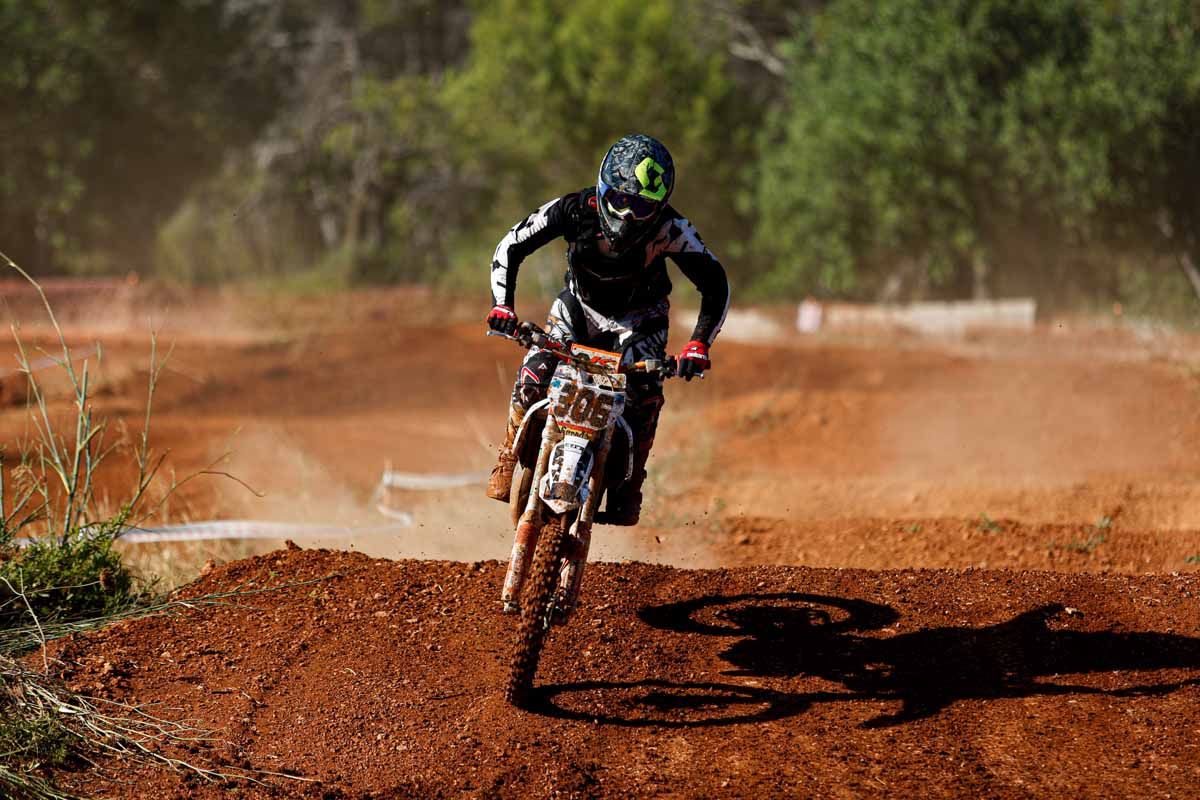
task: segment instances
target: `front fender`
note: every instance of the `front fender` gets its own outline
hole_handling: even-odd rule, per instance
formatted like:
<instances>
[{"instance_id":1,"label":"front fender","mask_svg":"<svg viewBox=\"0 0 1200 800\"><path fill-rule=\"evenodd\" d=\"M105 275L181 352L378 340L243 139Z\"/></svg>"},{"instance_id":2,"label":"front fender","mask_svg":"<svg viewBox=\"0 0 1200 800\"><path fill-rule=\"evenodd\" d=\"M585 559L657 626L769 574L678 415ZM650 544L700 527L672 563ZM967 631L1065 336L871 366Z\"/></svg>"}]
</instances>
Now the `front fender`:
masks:
<instances>
[{"instance_id":1,"label":"front fender","mask_svg":"<svg viewBox=\"0 0 1200 800\"><path fill-rule=\"evenodd\" d=\"M589 440L582 437L568 435L553 446L548 464L538 489L539 497L555 513L560 514L579 507L586 502L589 492L589 481L595 461L594 453Z\"/></svg>"},{"instance_id":2,"label":"front fender","mask_svg":"<svg viewBox=\"0 0 1200 800\"><path fill-rule=\"evenodd\" d=\"M518 454L522 453L522 447L529 430L531 429L530 422L537 414L542 412L550 403L550 398L545 398L533 404L526 411L521 423L515 436L511 452Z\"/></svg>"}]
</instances>

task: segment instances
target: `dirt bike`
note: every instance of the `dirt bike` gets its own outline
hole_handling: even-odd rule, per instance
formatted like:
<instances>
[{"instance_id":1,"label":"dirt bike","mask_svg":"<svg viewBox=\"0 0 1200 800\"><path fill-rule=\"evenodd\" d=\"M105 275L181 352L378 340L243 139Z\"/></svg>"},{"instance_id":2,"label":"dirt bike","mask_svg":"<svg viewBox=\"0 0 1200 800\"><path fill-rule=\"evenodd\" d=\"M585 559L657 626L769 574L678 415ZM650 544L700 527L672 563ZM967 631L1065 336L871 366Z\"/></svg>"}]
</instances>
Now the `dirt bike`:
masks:
<instances>
[{"instance_id":1,"label":"dirt bike","mask_svg":"<svg viewBox=\"0 0 1200 800\"><path fill-rule=\"evenodd\" d=\"M622 354L554 340L534 324L522 322L514 335L488 332L514 341L526 348L535 347L554 354L560 361L550 382L547 397L529 407L512 446L518 458L509 501L516 535L502 592L503 612L520 615L516 646L512 657L505 699L518 706L526 703L550 626L565 624L577 607L596 509L608 483L616 485L632 476L634 444L632 430L622 416L626 399L626 374L639 373L669 378L676 374L675 358L626 363ZM609 464L616 437L621 437L623 461ZM540 426L540 437L533 433Z\"/></svg>"}]
</instances>

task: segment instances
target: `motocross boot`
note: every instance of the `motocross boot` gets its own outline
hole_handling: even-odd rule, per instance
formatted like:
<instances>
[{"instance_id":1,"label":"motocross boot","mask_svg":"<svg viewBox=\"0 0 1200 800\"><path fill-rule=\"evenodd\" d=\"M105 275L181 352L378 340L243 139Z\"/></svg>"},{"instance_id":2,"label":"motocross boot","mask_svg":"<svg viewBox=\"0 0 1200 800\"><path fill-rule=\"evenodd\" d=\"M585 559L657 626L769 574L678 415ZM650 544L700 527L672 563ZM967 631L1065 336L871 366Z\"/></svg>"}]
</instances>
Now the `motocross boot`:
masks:
<instances>
[{"instance_id":1,"label":"motocross boot","mask_svg":"<svg viewBox=\"0 0 1200 800\"><path fill-rule=\"evenodd\" d=\"M515 403L511 406L507 424L505 441L499 450L496 464L493 468L487 484L486 493L488 497L505 503L509 502L512 480L518 456L513 449L516 435L525 414L525 408Z\"/></svg>"},{"instance_id":2,"label":"motocross boot","mask_svg":"<svg viewBox=\"0 0 1200 800\"><path fill-rule=\"evenodd\" d=\"M635 466L633 474L628 481L608 492L606 509L596 514L595 521L600 524L619 526L635 526L639 523L642 498L642 485L647 474L644 468L639 469Z\"/></svg>"},{"instance_id":3,"label":"motocross boot","mask_svg":"<svg viewBox=\"0 0 1200 800\"><path fill-rule=\"evenodd\" d=\"M661 396L648 398L625 415L634 434L632 473L629 480L607 491L606 509L595 516L596 523L618 526L633 526L638 525L643 496L642 489L647 473L645 468L654 440L660 410L663 400Z\"/></svg>"}]
</instances>

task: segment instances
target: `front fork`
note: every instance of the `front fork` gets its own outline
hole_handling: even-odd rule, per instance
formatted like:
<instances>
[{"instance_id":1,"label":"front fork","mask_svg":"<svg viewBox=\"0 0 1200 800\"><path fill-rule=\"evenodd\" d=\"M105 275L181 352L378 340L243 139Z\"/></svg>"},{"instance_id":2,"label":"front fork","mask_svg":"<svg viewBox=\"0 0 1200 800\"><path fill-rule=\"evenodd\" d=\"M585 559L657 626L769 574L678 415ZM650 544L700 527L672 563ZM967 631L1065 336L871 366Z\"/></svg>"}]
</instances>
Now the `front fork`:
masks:
<instances>
[{"instance_id":1,"label":"front fork","mask_svg":"<svg viewBox=\"0 0 1200 800\"><path fill-rule=\"evenodd\" d=\"M547 468L553 445L559 439L559 430L557 422L552 415L548 415L542 434L542 439L525 509L519 517L508 569L502 591L503 613L517 613L520 590L527 575L540 531L544 523L543 506L538 495L538 487Z\"/></svg>"},{"instance_id":2,"label":"front fork","mask_svg":"<svg viewBox=\"0 0 1200 800\"><path fill-rule=\"evenodd\" d=\"M603 482L614 429L609 427L598 449L589 482L588 498L581 508L567 538L564 550L565 565L560 578L560 602L556 622L565 623L577 607L590 544L594 516L604 489Z\"/></svg>"},{"instance_id":3,"label":"front fork","mask_svg":"<svg viewBox=\"0 0 1200 800\"><path fill-rule=\"evenodd\" d=\"M503 613L517 613L519 596L531 563L539 533L545 522L543 511L545 507L537 494L554 444L560 437L557 421L550 415L546 423L525 509L519 519L509 564L502 592ZM600 444L589 480L589 494L570 530L564 544L564 566L560 577L558 610L555 621L564 622L577 605L590 543L593 520L603 489L603 478L612 438L612 428L608 428Z\"/></svg>"}]
</instances>

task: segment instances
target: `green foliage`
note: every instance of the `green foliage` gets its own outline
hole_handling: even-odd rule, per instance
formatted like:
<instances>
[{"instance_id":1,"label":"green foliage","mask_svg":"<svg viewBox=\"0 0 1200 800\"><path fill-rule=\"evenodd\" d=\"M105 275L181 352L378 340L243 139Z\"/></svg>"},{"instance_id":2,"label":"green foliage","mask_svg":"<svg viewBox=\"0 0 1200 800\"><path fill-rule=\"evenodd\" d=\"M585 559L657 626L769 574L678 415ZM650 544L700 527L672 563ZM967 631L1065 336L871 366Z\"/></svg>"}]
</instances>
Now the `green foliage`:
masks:
<instances>
[{"instance_id":1,"label":"green foliage","mask_svg":"<svg viewBox=\"0 0 1200 800\"><path fill-rule=\"evenodd\" d=\"M481 168L496 163L508 165L498 180L511 179L524 193L542 189L548 184L585 185L592 181L601 156L612 141L631 131L651 131L669 143L685 165L689 158L713 155L711 143L720 120L715 114L728 104L730 85L722 73L723 54L703 33L703 23L692 5L668 0L588 0L584 2L504 0L483 5L471 29L473 47L469 61L447 94Z\"/></svg>"},{"instance_id":2,"label":"green foliage","mask_svg":"<svg viewBox=\"0 0 1200 800\"><path fill-rule=\"evenodd\" d=\"M158 274L189 284L263 279L308 287L364 282L464 282L483 290L489 252L506 227L545 200L590 184L606 146L635 129L659 136L675 154L681 176L675 199L730 267L740 298L786 299L810 293L860 299L1032 294L1046 307L1097 308L1121 301L1129 313L1200 319L1182 258L1200 262L1200 148L1200 12L1194 0L804 0L577 0L364 0L335 4L304 0L188 0L0 0L0 204L0 240L42 269L118 272L155 262ZM552 290L563 269L556 250L530 259L522 284Z\"/></svg>"},{"instance_id":3,"label":"green foliage","mask_svg":"<svg viewBox=\"0 0 1200 800\"><path fill-rule=\"evenodd\" d=\"M1149 256L1126 253L1116 257L1111 278L1111 298L1123 303L1124 313L1135 318L1153 318L1177 322L1193 328L1200 324L1200 316L1196 310L1196 297L1183 272L1176 267L1171 257L1153 259Z\"/></svg>"},{"instance_id":4,"label":"green foliage","mask_svg":"<svg viewBox=\"0 0 1200 800\"><path fill-rule=\"evenodd\" d=\"M0 628L62 622L110 615L146 601L151 596L148 587L136 579L123 564L119 553L113 551L113 542L126 524L125 515L92 526L64 540L53 537L37 537L24 549L0 543Z\"/></svg>"},{"instance_id":5,"label":"green foliage","mask_svg":"<svg viewBox=\"0 0 1200 800\"><path fill-rule=\"evenodd\" d=\"M349 187L343 216L344 244L343 263L348 264L351 280L403 282L435 278L447 261L446 246L458 226L469 226L478 207L473 205L474 194L462 186L453 161L457 154L455 132L441 94L442 80L426 76L402 76L389 80L367 77L356 84L349 119L333 128L322 142L323 165L334 183Z\"/></svg>"},{"instance_id":6,"label":"green foliage","mask_svg":"<svg viewBox=\"0 0 1200 800\"><path fill-rule=\"evenodd\" d=\"M6 708L16 695L17 687L9 684L5 674L0 673L0 753L12 754L2 760L17 769L18 773L46 766L57 767L68 764L71 757L70 747L74 738L52 714L41 714L31 718L21 714L14 708ZM0 774L0 786L5 782Z\"/></svg>"},{"instance_id":7,"label":"green foliage","mask_svg":"<svg viewBox=\"0 0 1200 800\"><path fill-rule=\"evenodd\" d=\"M199 285L290 275L312 267L325 251L322 241L290 190L285 191L264 171L258 170L243 157L230 160L220 174L197 187L168 220L159 228L155 245L156 272L159 276L176 283Z\"/></svg>"},{"instance_id":8,"label":"green foliage","mask_svg":"<svg viewBox=\"0 0 1200 800\"><path fill-rule=\"evenodd\" d=\"M675 199L707 231L731 228L733 201L747 178L752 157L750 135L757 110L740 105L725 69L725 34L719 26L710 25L696 4L675 0L540 0L533 2L505 0L481 5L471 29L472 50L465 66L450 81L444 97L455 118L463 171L492 197L501 213L489 220L497 239L503 226L550 198L592 184L606 148L620 136L637 131L649 133L667 143L681 175Z\"/></svg>"},{"instance_id":9,"label":"green foliage","mask_svg":"<svg viewBox=\"0 0 1200 800\"><path fill-rule=\"evenodd\" d=\"M914 292L962 293L995 285L1063 297L1074 285L1098 294L1111 289L1112 259L1098 258L1092 244L1194 250L1199 208L1193 193L1198 159L1192 133L1200 116L1196 7L1190 0L1127 0L1097 4L1080 0L955 0L948 2L840 0L799 34L786 104L774 114L764 140L758 201L762 215L757 242L777 260L768 285L837 294L873 294L888 277L901 279ZM1162 219L1174 228L1164 242Z\"/></svg>"},{"instance_id":10,"label":"green foliage","mask_svg":"<svg viewBox=\"0 0 1200 800\"><path fill-rule=\"evenodd\" d=\"M268 71L256 56L239 58L258 11L235 8L221 0L164 3L157 0L89 2L82 0L0 0L0 30L4 30L4 46L0 51L0 202L6 210L0 218L0 242L37 273L66 267L79 271L123 271L142 264L155 230L193 182L211 170L225 148L245 139L267 115Z\"/></svg>"},{"instance_id":11,"label":"green foliage","mask_svg":"<svg viewBox=\"0 0 1200 800\"><path fill-rule=\"evenodd\" d=\"M496 241L507 226L546 199L592 183L603 151L616 138L633 130L651 131L669 143L682 169L695 176L681 183L678 198L712 235L733 238L746 226L730 209L753 159L751 125L729 123L758 116L759 110L738 105L725 65L725 40L694 5L680 0L480 4L470 25L470 50L465 39L453 59L409 35L415 28L453 40L452 8L368 0L351 6L339 23L347 33L346 55L358 65L347 73L335 57L315 73L299 107L281 112L281 150L295 155L276 158L266 169L240 164L194 193L158 236L161 273L186 281L223 280L240 275L318 275L346 282L456 281L467 274L478 287ZM561 277L561 262L544 256L545 265ZM382 49L381 36L401 45ZM312 24L324 17L313 9Z\"/></svg>"}]
</instances>

